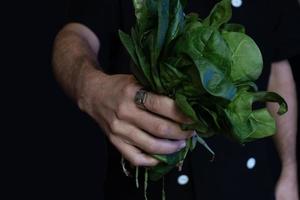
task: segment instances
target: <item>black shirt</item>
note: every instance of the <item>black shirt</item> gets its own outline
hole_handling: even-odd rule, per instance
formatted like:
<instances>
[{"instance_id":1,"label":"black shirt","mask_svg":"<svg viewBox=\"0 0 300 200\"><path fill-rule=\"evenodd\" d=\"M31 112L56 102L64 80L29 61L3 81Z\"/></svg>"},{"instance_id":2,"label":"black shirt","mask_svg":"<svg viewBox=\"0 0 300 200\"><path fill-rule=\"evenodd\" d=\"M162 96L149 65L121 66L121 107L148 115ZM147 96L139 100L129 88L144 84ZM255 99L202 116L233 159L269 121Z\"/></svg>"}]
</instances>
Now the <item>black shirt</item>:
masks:
<instances>
[{"instance_id":1,"label":"black shirt","mask_svg":"<svg viewBox=\"0 0 300 200\"><path fill-rule=\"evenodd\" d=\"M186 160L182 173L174 170L167 176L166 183L167 199L227 200L274 199L274 188L279 171L279 162L271 139L266 139L250 143L243 147L220 137L208 138L209 145L213 148L217 156L214 162L209 162L209 155L200 145ZM296 0L242 0L242 6L233 8L233 17L231 21L243 24L246 28L246 32L255 40L262 52L264 63L263 73L257 82L260 90L266 90L271 63L285 59L300 53L300 10ZM90 0L71 2L69 12L70 22L79 22L89 27L100 38L101 46L99 61L102 68L109 74L130 73L129 64L129 57L119 40L117 31L120 29L128 33L134 22L134 13L132 4L130 0ZM121 155L109 144L108 157L105 185L105 195L107 199L143 199L143 191L135 188L134 179L127 178L122 173L119 163ZM206 17L216 2L215 0L190 0L185 13L198 12L202 18ZM160 199L161 191L161 182L149 184L149 199ZM185 185L178 185L177 180L183 173L189 177L189 182Z\"/></svg>"}]
</instances>

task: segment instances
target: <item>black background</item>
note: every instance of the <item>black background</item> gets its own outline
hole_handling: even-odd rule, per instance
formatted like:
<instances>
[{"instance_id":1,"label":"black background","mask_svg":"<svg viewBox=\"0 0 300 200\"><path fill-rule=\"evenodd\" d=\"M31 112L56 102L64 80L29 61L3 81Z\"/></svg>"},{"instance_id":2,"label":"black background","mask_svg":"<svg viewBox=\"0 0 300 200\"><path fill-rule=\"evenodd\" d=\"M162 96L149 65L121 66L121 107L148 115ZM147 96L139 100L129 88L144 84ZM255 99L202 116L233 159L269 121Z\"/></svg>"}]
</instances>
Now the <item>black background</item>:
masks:
<instances>
[{"instance_id":1,"label":"black background","mask_svg":"<svg viewBox=\"0 0 300 200\"><path fill-rule=\"evenodd\" d=\"M51 68L51 59L53 42L56 34L64 26L67 9L67 1L45 1L20 3L13 5L5 6L4 21L2 33L4 54L2 70L2 78L5 88L2 92L1 97L5 120L3 121L4 153L3 165L8 168L3 171L5 178L5 185L7 189L8 199L16 199L16 197L27 197L31 199L101 199L101 181L104 174L105 166L103 161L105 157L103 138L97 131L97 125L77 109L75 105L64 94L56 83ZM300 56L291 60L298 86L300 81L297 75L300 65Z\"/></svg>"},{"instance_id":2,"label":"black background","mask_svg":"<svg viewBox=\"0 0 300 200\"><path fill-rule=\"evenodd\" d=\"M22 199L26 198L33 199L101 199L101 183L104 167L102 160L105 160L103 136L97 133L98 127L85 114L81 113L71 101L60 89L54 79L51 67L52 46L56 34L64 26L66 13L67 1L58 1L21 2L15 5L5 5L3 16L4 22L2 34L2 47L5 51L2 61L2 78L6 87L2 92L3 109L5 114L5 119L2 124L4 155L2 162L5 167L3 175L5 199Z\"/></svg>"}]
</instances>

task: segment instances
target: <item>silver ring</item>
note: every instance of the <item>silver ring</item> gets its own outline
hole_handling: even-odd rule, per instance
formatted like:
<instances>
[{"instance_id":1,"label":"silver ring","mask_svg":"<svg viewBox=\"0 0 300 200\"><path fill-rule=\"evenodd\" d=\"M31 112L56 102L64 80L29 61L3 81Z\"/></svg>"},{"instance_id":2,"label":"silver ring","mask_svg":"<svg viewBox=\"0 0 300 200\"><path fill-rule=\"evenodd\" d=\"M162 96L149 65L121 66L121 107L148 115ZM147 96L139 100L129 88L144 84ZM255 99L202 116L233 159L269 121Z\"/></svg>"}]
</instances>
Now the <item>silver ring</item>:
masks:
<instances>
[{"instance_id":1,"label":"silver ring","mask_svg":"<svg viewBox=\"0 0 300 200\"><path fill-rule=\"evenodd\" d=\"M136 105L140 108L146 110L145 104L147 97L147 91L142 88L140 89L136 92L136 94L134 100Z\"/></svg>"}]
</instances>

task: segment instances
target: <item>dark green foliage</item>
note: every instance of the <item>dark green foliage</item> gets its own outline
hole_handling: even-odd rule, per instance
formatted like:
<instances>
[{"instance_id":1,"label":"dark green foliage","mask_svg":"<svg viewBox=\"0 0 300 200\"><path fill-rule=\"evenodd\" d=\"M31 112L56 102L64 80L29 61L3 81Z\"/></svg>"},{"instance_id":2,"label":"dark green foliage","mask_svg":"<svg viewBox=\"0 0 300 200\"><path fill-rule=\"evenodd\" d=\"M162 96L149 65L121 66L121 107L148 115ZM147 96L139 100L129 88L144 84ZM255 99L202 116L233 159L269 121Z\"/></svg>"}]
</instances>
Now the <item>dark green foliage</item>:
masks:
<instances>
[{"instance_id":1,"label":"dark green foliage","mask_svg":"<svg viewBox=\"0 0 300 200\"><path fill-rule=\"evenodd\" d=\"M126 48L134 63L133 72L139 82L146 88L154 92L168 96L174 99L178 107L189 117L193 120L193 124L181 124L182 130L195 130L197 135L187 141L187 147L171 155L152 155L162 162L157 166L148 170L150 180L157 180L184 161L188 152L194 150L197 141L211 152L211 150L202 138L209 137L218 133L242 143L251 141L273 135L276 131L275 121L266 108L253 110L253 103L258 102L276 102L280 104L278 114L284 114L287 110L287 103L278 95L271 92L258 92L255 82L262 72L263 62L261 52L253 40L245 33L245 29L242 25L228 23L232 15L230 0L223 0L216 4L208 17L201 20L196 13L185 15L182 8L188 0L133 0L137 21L136 25L132 29L131 36L120 31L120 37L123 44Z\"/></svg>"}]
</instances>

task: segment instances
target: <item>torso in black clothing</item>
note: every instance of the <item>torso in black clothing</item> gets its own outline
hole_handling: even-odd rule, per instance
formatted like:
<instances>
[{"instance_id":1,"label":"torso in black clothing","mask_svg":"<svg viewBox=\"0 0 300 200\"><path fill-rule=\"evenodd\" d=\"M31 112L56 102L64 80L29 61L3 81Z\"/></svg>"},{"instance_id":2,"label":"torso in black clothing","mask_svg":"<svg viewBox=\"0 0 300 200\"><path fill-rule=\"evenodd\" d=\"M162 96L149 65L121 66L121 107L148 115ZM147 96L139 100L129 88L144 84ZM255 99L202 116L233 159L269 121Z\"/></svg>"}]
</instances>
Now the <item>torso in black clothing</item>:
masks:
<instances>
[{"instance_id":1,"label":"torso in black clothing","mask_svg":"<svg viewBox=\"0 0 300 200\"><path fill-rule=\"evenodd\" d=\"M186 161L182 173L174 170L167 176L166 183L167 199L228 200L248 200L252 199L261 200L273 199L274 186L279 170L279 163L271 139L266 139L241 146L221 137L215 137L208 140L209 145L213 148L217 156L215 162L209 162L209 154L201 147L197 148ZM246 28L246 32L256 41L262 52L264 60L264 67L263 74L257 82L260 90L266 90L271 62L289 57L295 53L300 53L299 46L292 43L300 44L300 29L290 31L288 24L296 19L300 19L299 15L294 13L298 8L293 0L284 1L274 0L241 0L242 4L240 7L233 7L233 15L232 22L242 23ZM101 66L109 74L130 73L129 62L129 57L125 50L120 43L117 33L118 28L128 33L134 22L134 11L130 0L119 0L104 1L87 1L82 5L72 7L71 14L71 21L77 21L83 23L93 30L99 37L101 41L101 51L99 57ZM105 182L105 192L107 199L143 199L143 190L135 188L134 179L125 177L119 165L120 155L113 147L109 145L108 156L107 178ZM198 12L201 17L205 17L216 2L215 0L190 0L185 12ZM149 185L149 199L161 199L161 182ZM178 178L182 175L187 175L189 181L184 185L178 184ZM288 8L281 6L283 2ZM287 14L287 10L292 13Z\"/></svg>"}]
</instances>

